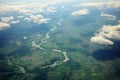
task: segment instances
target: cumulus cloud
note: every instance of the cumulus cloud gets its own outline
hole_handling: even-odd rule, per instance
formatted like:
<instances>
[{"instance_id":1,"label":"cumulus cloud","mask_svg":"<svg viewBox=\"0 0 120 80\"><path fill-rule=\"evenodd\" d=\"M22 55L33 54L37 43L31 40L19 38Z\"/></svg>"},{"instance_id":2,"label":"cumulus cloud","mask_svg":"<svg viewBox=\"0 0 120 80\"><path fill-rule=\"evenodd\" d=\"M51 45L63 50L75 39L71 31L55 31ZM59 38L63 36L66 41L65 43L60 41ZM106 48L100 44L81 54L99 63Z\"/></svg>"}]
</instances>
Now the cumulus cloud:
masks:
<instances>
[{"instance_id":1,"label":"cumulus cloud","mask_svg":"<svg viewBox=\"0 0 120 80\"><path fill-rule=\"evenodd\" d=\"M29 15L30 14L43 12L43 8L48 6L48 4L46 3L41 3L43 4L39 3L30 3L32 4L21 3L23 4L19 3L17 4L0 4L0 13L3 13L16 11L20 13L22 13L26 15Z\"/></svg>"},{"instance_id":2,"label":"cumulus cloud","mask_svg":"<svg viewBox=\"0 0 120 80\"><path fill-rule=\"evenodd\" d=\"M113 42L107 39L102 36L95 36L91 38L91 42L98 43L99 44L112 45L113 45Z\"/></svg>"},{"instance_id":3,"label":"cumulus cloud","mask_svg":"<svg viewBox=\"0 0 120 80\"><path fill-rule=\"evenodd\" d=\"M98 7L104 5L104 3L102 2L88 2L84 3L82 3L75 5L77 7L81 6L88 7L92 6L93 7Z\"/></svg>"},{"instance_id":4,"label":"cumulus cloud","mask_svg":"<svg viewBox=\"0 0 120 80\"><path fill-rule=\"evenodd\" d=\"M108 14L101 13L100 16L105 17L109 20L116 20L116 16Z\"/></svg>"},{"instance_id":5,"label":"cumulus cloud","mask_svg":"<svg viewBox=\"0 0 120 80\"><path fill-rule=\"evenodd\" d=\"M14 17L12 16L8 17L1 17L0 20L1 21L0 24L0 30L3 30L11 26L11 24L15 24L19 23L19 20L14 20Z\"/></svg>"},{"instance_id":6,"label":"cumulus cloud","mask_svg":"<svg viewBox=\"0 0 120 80\"><path fill-rule=\"evenodd\" d=\"M109 25L104 25L100 30L99 28L99 32L95 34L96 35L91 38L91 42L97 43L100 44L109 45L113 45L115 40L119 41L120 39L120 24L116 25L113 25L115 26Z\"/></svg>"},{"instance_id":7,"label":"cumulus cloud","mask_svg":"<svg viewBox=\"0 0 120 80\"><path fill-rule=\"evenodd\" d=\"M19 20L15 20L13 16L9 16L11 17L1 17L0 20L1 18L1 22L9 24L14 24L19 23Z\"/></svg>"},{"instance_id":8,"label":"cumulus cloud","mask_svg":"<svg viewBox=\"0 0 120 80\"><path fill-rule=\"evenodd\" d=\"M0 30L6 29L6 28L10 27L10 24L2 22L0 22Z\"/></svg>"},{"instance_id":9,"label":"cumulus cloud","mask_svg":"<svg viewBox=\"0 0 120 80\"><path fill-rule=\"evenodd\" d=\"M25 17L24 19L25 21L30 22L31 20L29 17Z\"/></svg>"},{"instance_id":10,"label":"cumulus cloud","mask_svg":"<svg viewBox=\"0 0 120 80\"><path fill-rule=\"evenodd\" d=\"M23 19L29 22L32 21L35 23L41 24L42 23L47 23L49 21L47 20L51 20L49 18L45 18L41 15L37 15L35 16L33 15L30 15L30 16Z\"/></svg>"},{"instance_id":11,"label":"cumulus cloud","mask_svg":"<svg viewBox=\"0 0 120 80\"><path fill-rule=\"evenodd\" d=\"M20 22L21 21L17 20L15 21L11 21L10 24L16 24Z\"/></svg>"},{"instance_id":12,"label":"cumulus cloud","mask_svg":"<svg viewBox=\"0 0 120 80\"><path fill-rule=\"evenodd\" d=\"M12 16L8 17L1 17L1 21L4 22L11 22L9 21L14 20L14 17Z\"/></svg>"},{"instance_id":13,"label":"cumulus cloud","mask_svg":"<svg viewBox=\"0 0 120 80\"><path fill-rule=\"evenodd\" d=\"M117 1L113 0L115 1L110 0L112 1L108 0L110 1L98 2L89 2L81 3L77 5L74 6L79 7L81 6L86 7L102 7L105 8L103 7L110 8L116 8L120 7L120 1L116 0Z\"/></svg>"},{"instance_id":14,"label":"cumulus cloud","mask_svg":"<svg viewBox=\"0 0 120 80\"><path fill-rule=\"evenodd\" d=\"M24 18L26 16L17 16L17 18Z\"/></svg>"},{"instance_id":15,"label":"cumulus cloud","mask_svg":"<svg viewBox=\"0 0 120 80\"><path fill-rule=\"evenodd\" d=\"M86 9L82 9L77 11L76 11L71 14L72 15L74 16L83 15L89 14L89 11Z\"/></svg>"},{"instance_id":16,"label":"cumulus cloud","mask_svg":"<svg viewBox=\"0 0 120 80\"><path fill-rule=\"evenodd\" d=\"M5 15L10 12L16 12L14 13L18 12L17 13L22 15L19 16L18 14L17 18L19 19L23 19L29 22L29 21L39 24L43 23L47 23L49 21L47 20L51 20L49 18L45 18L41 15L37 15L35 14L40 14L46 10L43 9L49 5L52 5L52 2L51 4L49 3L28 3L30 4L24 3L7 3L5 4L0 4L0 14L4 14ZM15 20L13 16L9 16L11 17L1 17L0 20L1 18L0 22L3 22L10 25L13 24L19 23L21 21L19 20ZM56 8L51 7L47 9L49 13L50 12L55 12L56 10ZM25 17L26 16L28 17Z\"/></svg>"},{"instance_id":17,"label":"cumulus cloud","mask_svg":"<svg viewBox=\"0 0 120 80\"><path fill-rule=\"evenodd\" d=\"M47 12L52 12L50 13L57 12L56 8L54 7L49 7L47 10Z\"/></svg>"},{"instance_id":18,"label":"cumulus cloud","mask_svg":"<svg viewBox=\"0 0 120 80\"><path fill-rule=\"evenodd\" d=\"M23 10L19 10L19 14L20 13L27 15L30 15L34 12L32 10L26 9L21 9Z\"/></svg>"}]
</instances>

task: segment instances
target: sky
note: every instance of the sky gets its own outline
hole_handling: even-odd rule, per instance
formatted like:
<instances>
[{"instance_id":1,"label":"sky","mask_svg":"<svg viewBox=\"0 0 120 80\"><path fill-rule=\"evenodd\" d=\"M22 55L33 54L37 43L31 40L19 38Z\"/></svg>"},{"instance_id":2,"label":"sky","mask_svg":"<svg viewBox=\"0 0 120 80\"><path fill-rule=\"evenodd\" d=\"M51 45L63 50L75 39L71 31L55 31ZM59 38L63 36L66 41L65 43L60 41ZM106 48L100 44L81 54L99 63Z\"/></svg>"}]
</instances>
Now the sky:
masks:
<instances>
[{"instance_id":1,"label":"sky","mask_svg":"<svg viewBox=\"0 0 120 80\"><path fill-rule=\"evenodd\" d=\"M70 0L0 0L0 4L1 3L14 2L31 2L29 3L34 2L53 2L66 1L72 1ZM73 1L75 0L71 0Z\"/></svg>"},{"instance_id":2,"label":"sky","mask_svg":"<svg viewBox=\"0 0 120 80\"><path fill-rule=\"evenodd\" d=\"M52 2L57 2L70 1L81 1L85 2L98 1L112 1L110 0L0 0L0 3L4 3L13 2L29 2L27 3L36 2L45 2L43 3Z\"/></svg>"}]
</instances>

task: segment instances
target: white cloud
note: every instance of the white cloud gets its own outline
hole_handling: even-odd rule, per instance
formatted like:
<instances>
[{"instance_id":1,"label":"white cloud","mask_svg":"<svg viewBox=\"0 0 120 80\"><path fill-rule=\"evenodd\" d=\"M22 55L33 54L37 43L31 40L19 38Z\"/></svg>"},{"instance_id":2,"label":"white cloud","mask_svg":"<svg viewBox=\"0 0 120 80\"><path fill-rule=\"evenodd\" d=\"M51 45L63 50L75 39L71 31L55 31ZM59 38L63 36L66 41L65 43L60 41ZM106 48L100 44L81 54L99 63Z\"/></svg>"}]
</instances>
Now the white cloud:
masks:
<instances>
[{"instance_id":1,"label":"white cloud","mask_svg":"<svg viewBox=\"0 0 120 80\"><path fill-rule=\"evenodd\" d=\"M24 3L7 3L5 4L0 4L0 14L4 14L5 15L9 13L10 12L16 12L20 14L22 14L22 16L17 15L19 16L16 17L20 19L21 18L22 18L27 21L29 22L29 21L39 24L43 23L47 23L49 21L47 20L51 20L49 18L45 18L41 15L35 15L38 14L42 14L40 13L46 11L43 9L49 5L52 5L52 3L28 3L30 4ZM10 25L13 24L19 23L20 21L19 20L15 20L13 16L9 16L11 17L1 17L1 22L3 22ZM56 9L51 7L51 8L48 9L49 12L55 12ZM25 17L26 16L28 17Z\"/></svg>"},{"instance_id":2,"label":"white cloud","mask_svg":"<svg viewBox=\"0 0 120 80\"><path fill-rule=\"evenodd\" d=\"M90 7L90 6L94 7L98 7L104 5L104 3L102 2L87 2L85 3L81 3L76 5L76 7L82 6L86 7Z\"/></svg>"},{"instance_id":3,"label":"white cloud","mask_svg":"<svg viewBox=\"0 0 120 80\"><path fill-rule=\"evenodd\" d=\"M49 7L47 10L47 12L53 12L51 13L56 12L57 12L56 8L52 7Z\"/></svg>"},{"instance_id":4,"label":"white cloud","mask_svg":"<svg viewBox=\"0 0 120 80\"><path fill-rule=\"evenodd\" d=\"M99 44L112 45L113 45L113 42L107 39L102 36L95 36L91 38L91 42L98 43Z\"/></svg>"},{"instance_id":5,"label":"white cloud","mask_svg":"<svg viewBox=\"0 0 120 80\"><path fill-rule=\"evenodd\" d=\"M24 36L23 39L26 40L27 38L27 36Z\"/></svg>"},{"instance_id":6,"label":"white cloud","mask_svg":"<svg viewBox=\"0 0 120 80\"><path fill-rule=\"evenodd\" d=\"M14 24L19 23L19 20L14 20L14 17L12 16L8 17L1 17L0 20L1 18L1 22L9 24Z\"/></svg>"},{"instance_id":7,"label":"white cloud","mask_svg":"<svg viewBox=\"0 0 120 80\"><path fill-rule=\"evenodd\" d=\"M2 22L0 22L0 30L6 29L6 28L10 27L10 24Z\"/></svg>"},{"instance_id":8,"label":"white cloud","mask_svg":"<svg viewBox=\"0 0 120 80\"><path fill-rule=\"evenodd\" d=\"M64 2L77 1L75 0L0 0L1 4L2 2L7 3L8 3L8 2L12 4L17 3L21 3L25 2L30 3L30 2L43 3L59 3Z\"/></svg>"},{"instance_id":9,"label":"white cloud","mask_svg":"<svg viewBox=\"0 0 120 80\"><path fill-rule=\"evenodd\" d=\"M5 4L0 4L0 13L5 14L11 12L16 12L22 14L22 16L19 16L18 14L17 18L22 18L27 21L29 22L30 21L34 21L32 22L40 24L42 23L46 23L49 21L47 20L51 20L49 18L45 18L41 15L35 15L38 14L42 14L40 13L46 11L43 9L49 5L54 5L51 3L28 3L30 4L24 3L7 3ZM5 17L1 18L2 22L5 22L10 24L14 24L20 22L18 20L14 20L14 17L10 16L12 17ZM56 12L56 8L52 7L51 7L46 10L49 12ZM13 20L12 21L12 22L9 21ZM28 17L25 17L26 16Z\"/></svg>"},{"instance_id":10,"label":"white cloud","mask_svg":"<svg viewBox=\"0 0 120 80\"><path fill-rule=\"evenodd\" d=\"M25 17L24 20L30 22L31 20L29 17Z\"/></svg>"},{"instance_id":11,"label":"white cloud","mask_svg":"<svg viewBox=\"0 0 120 80\"><path fill-rule=\"evenodd\" d=\"M47 20L51 20L49 18L45 18L41 15L35 15L37 16L33 15L30 15L30 16L23 19L29 22L32 21L35 23L41 24L42 23L47 23L49 21Z\"/></svg>"},{"instance_id":12,"label":"white cloud","mask_svg":"<svg viewBox=\"0 0 120 80\"><path fill-rule=\"evenodd\" d=\"M72 15L74 16L83 15L89 14L89 11L86 9L82 9L77 11L76 11L71 14Z\"/></svg>"},{"instance_id":13,"label":"white cloud","mask_svg":"<svg viewBox=\"0 0 120 80\"><path fill-rule=\"evenodd\" d=\"M100 16L105 17L109 20L116 20L116 16L108 14L101 13Z\"/></svg>"},{"instance_id":14,"label":"white cloud","mask_svg":"<svg viewBox=\"0 0 120 80\"><path fill-rule=\"evenodd\" d=\"M78 7L82 6L87 7L101 7L106 8L104 7L109 8L116 8L120 7L120 1L117 0L115 1L116 0L112 1L108 0L110 1L98 2L89 2L81 3L77 5L74 6Z\"/></svg>"},{"instance_id":15,"label":"white cloud","mask_svg":"<svg viewBox=\"0 0 120 80\"><path fill-rule=\"evenodd\" d=\"M16 24L20 22L21 21L17 20L15 21L11 21L10 24Z\"/></svg>"},{"instance_id":16,"label":"white cloud","mask_svg":"<svg viewBox=\"0 0 120 80\"><path fill-rule=\"evenodd\" d=\"M99 32L95 34L96 35L91 38L91 42L98 43L99 44L112 45L113 45L115 40L119 41L120 39L120 24L114 26L110 25L104 25L100 30L99 28Z\"/></svg>"},{"instance_id":17,"label":"white cloud","mask_svg":"<svg viewBox=\"0 0 120 80\"><path fill-rule=\"evenodd\" d=\"M26 16L17 16L17 18L24 18Z\"/></svg>"},{"instance_id":18,"label":"white cloud","mask_svg":"<svg viewBox=\"0 0 120 80\"><path fill-rule=\"evenodd\" d=\"M19 13L21 13L25 15L30 15L35 12L31 11L33 10L26 9L23 9L19 10Z\"/></svg>"},{"instance_id":19,"label":"white cloud","mask_svg":"<svg viewBox=\"0 0 120 80\"><path fill-rule=\"evenodd\" d=\"M17 18L23 18L25 17L22 17L25 15L29 16L37 13L41 14L39 13L44 12L44 8L48 6L48 5L52 5L48 3L28 3L30 4L24 3L16 3L18 4L14 3L11 4L9 3L5 4L0 4L0 14L4 14L4 15L10 12L16 12L22 14L23 16L21 17L21 15ZM7 23L7 20L3 20L6 21Z\"/></svg>"},{"instance_id":20,"label":"white cloud","mask_svg":"<svg viewBox=\"0 0 120 80\"><path fill-rule=\"evenodd\" d=\"M1 21L4 22L11 22L9 21L14 20L14 17L12 16L8 17L1 17Z\"/></svg>"},{"instance_id":21,"label":"white cloud","mask_svg":"<svg viewBox=\"0 0 120 80\"><path fill-rule=\"evenodd\" d=\"M113 26L109 25L106 25L101 28L101 30L100 34L103 33L105 34L101 36L105 36L107 38L116 40L120 40L120 24L118 25Z\"/></svg>"},{"instance_id":22,"label":"white cloud","mask_svg":"<svg viewBox=\"0 0 120 80\"><path fill-rule=\"evenodd\" d=\"M14 17L12 16L8 17L1 17L0 20L1 18L0 26L0 30L3 30L11 26L11 24L15 24L19 23L19 20L14 20Z\"/></svg>"},{"instance_id":23,"label":"white cloud","mask_svg":"<svg viewBox=\"0 0 120 80\"><path fill-rule=\"evenodd\" d=\"M46 7L50 4L46 3L28 3L30 4L24 3L19 3L17 4L0 4L0 13L12 12L15 11L19 13L21 13L25 15L31 15L29 14L39 13L45 11L42 9Z\"/></svg>"}]
</instances>

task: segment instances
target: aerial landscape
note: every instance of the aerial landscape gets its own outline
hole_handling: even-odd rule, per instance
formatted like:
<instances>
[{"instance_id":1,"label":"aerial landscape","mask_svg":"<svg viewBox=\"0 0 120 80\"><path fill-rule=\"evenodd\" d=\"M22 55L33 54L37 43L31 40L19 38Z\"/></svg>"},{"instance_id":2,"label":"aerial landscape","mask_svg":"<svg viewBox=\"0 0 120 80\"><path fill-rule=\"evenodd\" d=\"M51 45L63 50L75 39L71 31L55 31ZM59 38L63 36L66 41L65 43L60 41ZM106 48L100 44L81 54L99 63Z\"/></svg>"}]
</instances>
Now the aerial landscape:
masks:
<instances>
[{"instance_id":1,"label":"aerial landscape","mask_svg":"<svg viewBox=\"0 0 120 80\"><path fill-rule=\"evenodd\" d=\"M0 80L120 80L120 0L0 0Z\"/></svg>"}]
</instances>

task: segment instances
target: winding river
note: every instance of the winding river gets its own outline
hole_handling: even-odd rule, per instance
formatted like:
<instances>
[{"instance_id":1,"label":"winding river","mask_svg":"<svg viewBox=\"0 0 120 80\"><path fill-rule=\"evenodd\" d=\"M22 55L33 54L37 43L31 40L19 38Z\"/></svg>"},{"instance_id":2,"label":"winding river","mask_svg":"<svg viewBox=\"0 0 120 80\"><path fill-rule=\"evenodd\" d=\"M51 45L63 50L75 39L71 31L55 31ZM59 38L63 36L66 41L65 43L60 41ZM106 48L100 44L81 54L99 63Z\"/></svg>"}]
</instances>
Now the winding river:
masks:
<instances>
[{"instance_id":1,"label":"winding river","mask_svg":"<svg viewBox=\"0 0 120 80\"><path fill-rule=\"evenodd\" d=\"M37 48L39 48L41 50L47 50L47 49L42 47L43 44L47 42L47 41L50 37L50 33L54 31L57 27L56 26L52 28L45 34L45 37L41 39L39 44L36 43L36 41L32 41L32 43L31 41L32 47ZM41 67L42 68L55 67L58 65L59 65L66 62L70 60L71 59L67 56L67 52L65 51L55 49L51 49L52 52L62 53L64 58L64 60L60 61L56 61L52 64ZM26 74L26 72L23 66L21 66L17 64L14 66L17 66L21 72L22 73ZM6 55L7 62L8 60L8 65L12 66L13 64L11 60L10 59L15 56L7 57ZM61 21L57 24L60 25L61 25ZM7 74L5 73L7 72L3 73L3 74ZM26 75L30 75L32 74L28 74ZM9 73L8 71L7 73ZM10 71L10 73L11 73L11 72Z\"/></svg>"},{"instance_id":2,"label":"winding river","mask_svg":"<svg viewBox=\"0 0 120 80\"><path fill-rule=\"evenodd\" d=\"M14 65L14 66L18 67L18 69L19 69L21 73L25 74L26 72L23 66L17 65L18 64ZM7 61L9 66L13 66L13 65L13 64L11 60L10 59L15 56L8 57L6 56ZM14 73L15 72L10 72L10 73ZM5 71L4 73L6 73ZM9 73L8 73L8 74L9 74Z\"/></svg>"},{"instance_id":3,"label":"winding river","mask_svg":"<svg viewBox=\"0 0 120 80\"><path fill-rule=\"evenodd\" d=\"M64 60L62 61L56 61L52 64L44 66L41 68L54 67L61 64L70 60L71 59L67 56L67 52L65 51L54 49L50 50L53 52L55 52L62 53L64 57ZM41 47L43 43L46 43L48 41L46 40L50 38L50 33L54 31L56 28L56 26L51 29L50 30L50 31L46 33L45 37L40 40L42 42L38 44L37 45L35 41L32 41L32 47L38 48L42 50L48 50L46 49L42 47Z\"/></svg>"}]
</instances>

